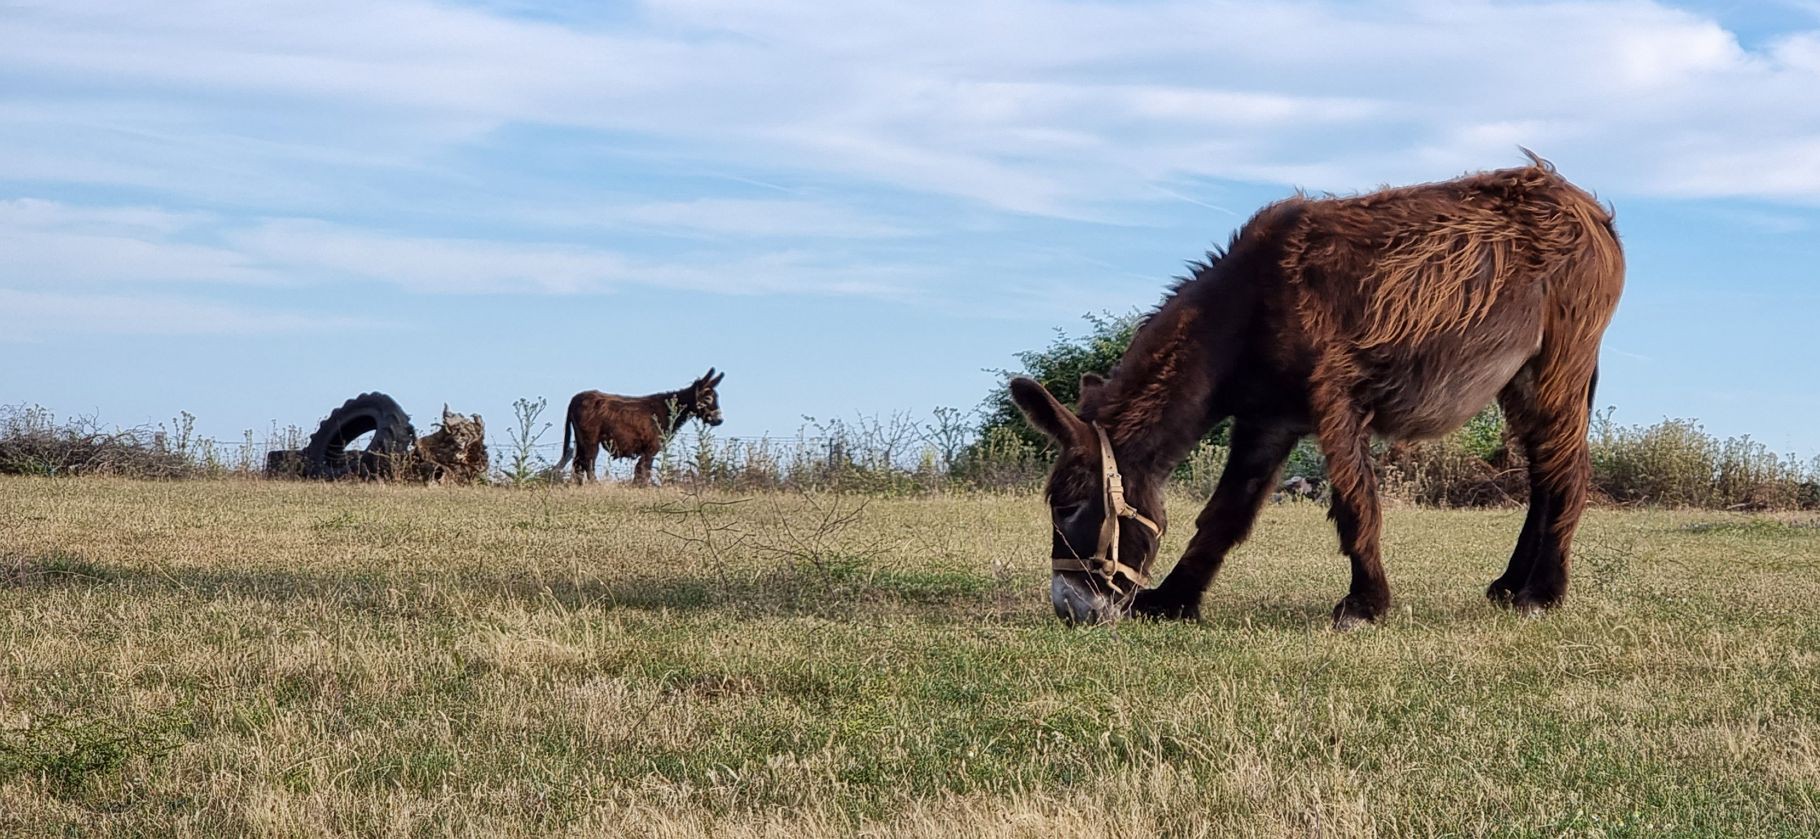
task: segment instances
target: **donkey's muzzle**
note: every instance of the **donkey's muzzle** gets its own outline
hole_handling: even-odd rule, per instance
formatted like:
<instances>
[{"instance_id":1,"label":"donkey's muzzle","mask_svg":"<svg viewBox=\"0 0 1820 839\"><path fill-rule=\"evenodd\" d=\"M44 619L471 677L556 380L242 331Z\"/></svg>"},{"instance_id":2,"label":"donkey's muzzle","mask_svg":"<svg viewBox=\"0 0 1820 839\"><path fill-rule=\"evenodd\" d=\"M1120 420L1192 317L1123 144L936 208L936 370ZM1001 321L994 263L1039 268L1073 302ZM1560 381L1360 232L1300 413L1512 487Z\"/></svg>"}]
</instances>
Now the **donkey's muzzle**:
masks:
<instances>
[{"instance_id":1,"label":"donkey's muzzle","mask_svg":"<svg viewBox=\"0 0 1820 839\"><path fill-rule=\"evenodd\" d=\"M1114 623L1124 614L1125 605L1120 598L1099 580L1086 574L1069 572L1052 574L1051 601L1058 618L1071 625L1094 625Z\"/></svg>"},{"instance_id":2,"label":"donkey's muzzle","mask_svg":"<svg viewBox=\"0 0 1820 839\"><path fill-rule=\"evenodd\" d=\"M1116 622L1125 612L1137 591L1150 584L1142 564L1135 566L1120 561L1121 519L1129 518L1157 539L1162 535L1163 527L1126 502L1123 485L1109 437L1103 428L1094 424L1101 448L1103 512L1093 553L1083 557L1059 526L1051 561L1052 573L1051 600L1057 615L1070 624Z\"/></svg>"}]
</instances>

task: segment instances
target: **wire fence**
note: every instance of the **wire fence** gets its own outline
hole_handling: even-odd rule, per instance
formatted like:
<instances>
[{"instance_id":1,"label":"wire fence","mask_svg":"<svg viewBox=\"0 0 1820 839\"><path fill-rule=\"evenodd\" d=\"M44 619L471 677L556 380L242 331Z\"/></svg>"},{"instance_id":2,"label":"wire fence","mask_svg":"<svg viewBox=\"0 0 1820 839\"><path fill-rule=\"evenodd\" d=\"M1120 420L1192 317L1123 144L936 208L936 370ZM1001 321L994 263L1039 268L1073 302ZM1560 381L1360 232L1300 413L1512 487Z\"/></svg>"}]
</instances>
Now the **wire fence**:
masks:
<instances>
[{"instance_id":1,"label":"wire fence","mask_svg":"<svg viewBox=\"0 0 1820 839\"><path fill-rule=\"evenodd\" d=\"M846 482L858 476L867 484L932 483L949 477L963 452L974 442L970 417L952 409L935 409L932 421L904 414L823 421L805 417L805 425L790 435L722 435L700 422L690 422L672 433L654 459L660 479L685 478L775 486L804 480ZM58 418L39 405L0 406L0 471L37 474L126 474L159 477L202 475L261 475L273 464L279 474L296 474L299 458L271 457L274 453L305 450L317 429L273 424L263 432L249 429L234 438L197 434L193 416L185 412L169 422L126 429L103 426L95 417ZM511 483L551 478L565 441L557 425L543 416L543 400L520 400L507 427L483 435L489 477ZM636 460L595 456L595 465L609 477L630 475ZM343 451L367 451L371 437L361 435L345 442ZM421 457L408 458L422 466L436 456L427 448ZM375 467L390 472L400 465ZM442 430L439 422L425 430Z\"/></svg>"},{"instance_id":2,"label":"wire fence","mask_svg":"<svg viewBox=\"0 0 1820 839\"><path fill-rule=\"evenodd\" d=\"M946 480L973 437L953 425L925 424L899 414L885 420L828 421L789 435L722 435L693 422L675 432L654 459L659 479L704 478L728 484L782 486L810 479L820 485L851 482L860 475L867 485L909 483L932 485ZM270 453L305 449L312 435L300 426L272 426L265 434L248 430L236 438L199 435L190 430L187 414L168 426L106 432L80 418L59 423L47 414L30 416L40 435L51 433L87 437L112 435L129 445L194 466L201 474L264 475ZM519 428L485 435L491 479L510 483L557 478L553 469L563 457L562 435L521 422ZM597 456L594 467L602 479L630 478L637 459ZM348 441L347 450L365 450L369 439L364 436ZM1042 471L1033 467L1016 470L1023 481Z\"/></svg>"},{"instance_id":3,"label":"wire fence","mask_svg":"<svg viewBox=\"0 0 1820 839\"><path fill-rule=\"evenodd\" d=\"M811 424L794 435L722 436L699 424L686 425L656 457L657 480L691 480L731 489L830 488L885 492L1032 486L1045 472L1052 457L1011 435L977 435L952 413L931 424L904 416ZM1750 438L1716 439L1689 421L1669 420L1650 427L1618 427L1602 414L1589 435L1595 496L1614 503L1761 510L1820 509L1820 458L1807 461L1773 452ZM310 436L296 425L228 438L197 435L187 413L167 425L122 430L82 417L60 420L41 407L0 405L0 473L50 475L106 474L158 478L265 474L268 452L304 448ZM1483 440L1456 435L1427 444L1389 447L1378 463L1386 492L1423 504L1446 507L1520 503L1527 490L1521 456L1492 435ZM491 479L511 485L552 480L563 442L546 424L533 420L487 436ZM1193 492L1211 492L1224 468L1226 447L1202 441L1171 478ZM604 479L629 477L634 462L602 457L595 462ZM1306 463L1309 477L1320 477L1318 451Z\"/></svg>"},{"instance_id":4,"label":"wire fence","mask_svg":"<svg viewBox=\"0 0 1820 839\"><path fill-rule=\"evenodd\" d=\"M745 447L780 446L785 445L809 448L822 448L837 444L840 438L823 435L782 437L765 435L751 436L714 435L710 438L715 444ZM516 440L490 435L484 439L490 453L516 452L521 448L545 458L553 464L559 459L564 444L560 441L542 440L521 445ZM188 438L188 448L199 451L212 449L221 456L239 457L248 447L248 438L197 437ZM280 436L252 437L252 448L257 450L256 460L263 465L265 453L287 449L302 449L308 442L308 435L296 441ZM153 437L165 439L161 446L174 450L174 444L163 432L155 432ZM680 435L671 442L672 449L692 442ZM358 438L350 448L362 448Z\"/></svg>"}]
</instances>

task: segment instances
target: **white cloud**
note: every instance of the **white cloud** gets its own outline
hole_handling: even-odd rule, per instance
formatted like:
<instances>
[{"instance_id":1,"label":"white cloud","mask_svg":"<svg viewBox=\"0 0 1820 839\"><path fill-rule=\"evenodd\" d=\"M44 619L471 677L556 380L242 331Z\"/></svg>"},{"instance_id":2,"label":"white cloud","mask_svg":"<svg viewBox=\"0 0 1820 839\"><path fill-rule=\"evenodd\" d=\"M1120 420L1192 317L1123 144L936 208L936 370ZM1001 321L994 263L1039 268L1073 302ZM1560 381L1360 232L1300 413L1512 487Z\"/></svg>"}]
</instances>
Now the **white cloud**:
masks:
<instances>
[{"instance_id":1,"label":"white cloud","mask_svg":"<svg viewBox=\"0 0 1820 839\"><path fill-rule=\"evenodd\" d=\"M1777 235L1788 235L1804 233L1814 228L1813 222L1802 215L1742 208L1720 207L1709 211L1715 218L1755 232Z\"/></svg>"},{"instance_id":2,"label":"white cloud","mask_svg":"<svg viewBox=\"0 0 1820 839\"><path fill-rule=\"evenodd\" d=\"M1814 200L1820 192L1820 136L1806 138L1766 139L1757 147L1739 148L1722 138L1712 137L1689 142L1692 152L1677 172L1663 174L1663 186L1667 191L1693 196L1728 196L1741 194L1801 201Z\"/></svg>"},{"instance_id":3,"label":"white cloud","mask_svg":"<svg viewBox=\"0 0 1820 839\"><path fill-rule=\"evenodd\" d=\"M180 236L210 221L206 215L140 207L87 208L34 199L0 200L0 252L7 256L0 264L0 283L9 286L64 286L75 284L155 282L268 283L276 278L233 250L181 240Z\"/></svg>"},{"instance_id":4,"label":"white cloud","mask_svg":"<svg viewBox=\"0 0 1820 839\"><path fill-rule=\"evenodd\" d=\"M551 125L636 134L681 144L677 153L744 166L852 176L1024 212L1091 217L1093 203L1153 196L1144 182L1178 176L1323 180L1300 185L1335 190L1441 175L1516 159L1508 144L1520 140L1562 160L1570 174L1610 191L1820 200L1820 180L1799 166L1785 179L1685 175L1704 166L1722 171L1756 165L1763 144L1781 161L1820 152L1820 50L1815 33L1792 35L1753 53L1711 19L1646 0L1588 0L1539 4L1413 0L1389 4L1188 2L1092 3L1021 0L990 4L943 0L848 7L804 0L757 4L727 0L652 0L636 25L570 26L415 0L331 3L231 4L189 2L19 6L0 21L1 65L15 77L50 81L64 107L30 132L12 131L0 149L54 163L59 125L134 122L99 109L122 98L162 102L161 130L189 124L230 171L241 161L272 165L293 155L375 165L410 165L509 125ZM142 175L163 159L195 164L181 146L126 156ZM82 179L80 156L40 177ZM305 116L261 124L273 110Z\"/></svg>"},{"instance_id":5,"label":"white cloud","mask_svg":"<svg viewBox=\"0 0 1820 839\"><path fill-rule=\"evenodd\" d=\"M317 281L377 280L422 292L471 293L504 292L564 293L601 291L626 275L627 261L618 255L576 246L532 246L476 240L400 236L364 231L318 221L278 220L230 235L237 249L295 276L311 277Z\"/></svg>"},{"instance_id":6,"label":"white cloud","mask_svg":"<svg viewBox=\"0 0 1820 839\"><path fill-rule=\"evenodd\" d=\"M246 336L374 328L384 325L376 321L342 316L282 312L191 298L156 295L78 294L0 289L0 334L8 342L32 342L75 335L141 335L145 336L218 335Z\"/></svg>"},{"instance_id":7,"label":"white cloud","mask_svg":"<svg viewBox=\"0 0 1820 839\"><path fill-rule=\"evenodd\" d=\"M291 276L326 282L380 282L423 293L529 293L552 294L605 293L622 286L635 285L730 294L779 293L898 296L908 293L910 273L893 268L851 268L837 254L812 254L794 251L759 252L718 261L710 259L642 259L599 248L572 244L403 236L379 233L313 220L277 220L228 235L238 250Z\"/></svg>"},{"instance_id":8,"label":"white cloud","mask_svg":"<svg viewBox=\"0 0 1820 839\"><path fill-rule=\"evenodd\" d=\"M373 187L363 173L416 167L449 179L487 177L485 172L447 171L449 152L491 142L516 125L652 142L667 155L737 172L800 172L818 178L854 178L1018 212L1097 219L1115 202L1161 200L1154 186L1190 177L1261 180L1341 191L1517 162L1513 144L1530 145L1600 192L1819 201L1820 33L1795 33L1750 50L1712 19L1651 0L1585 0L1545 3L1421 0L1384 3L933 1L851 5L805 0L651 0L621 22L567 24L419 0L251 4L172 2L14 6L0 21L0 70L25 81L6 110L26 117L0 129L0 175L37 180L125 183L259 205L271 215L327 213L339 201L408 202L411 196ZM790 219L862 236L885 233L873 222L845 223L815 209L768 209L711 199L655 202L624 221L713 234L791 236ZM334 175L377 194L338 195Z\"/></svg>"},{"instance_id":9,"label":"white cloud","mask_svg":"<svg viewBox=\"0 0 1820 839\"><path fill-rule=\"evenodd\" d=\"M174 0L162 3L12 5L0 19L0 72L13 82L0 102L0 176L47 196L77 184L85 196L127 190L120 206L0 200L0 287L65 291L137 284L385 284L423 293L602 293L633 285L722 293L797 293L924 297L975 268L928 249L990 212L1123 222L1132 204L1179 205L1182 184L1233 179L1341 192L1519 162L1519 143L1553 158L1569 176L1607 196L1664 195L1820 203L1820 32L1789 33L1748 49L1711 19L1650 0L1582 0L1534 4L1408 0L1386 4L929 0L853 7L800 0L653 0L618 23L554 22L420 0L246 4ZM537 160L524 135L561 134L576 159ZM646 162L683 185L638 180ZM754 199L746 185L806 184ZM935 198L922 204L872 189L876 184ZM601 165L620 167L618 181L591 179Z\"/></svg>"},{"instance_id":10,"label":"white cloud","mask_svg":"<svg viewBox=\"0 0 1820 839\"><path fill-rule=\"evenodd\" d=\"M914 233L906 226L873 218L858 208L810 200L783 200L732 198L698 198L687 200L635 202L620 204L583 204L556 210L545 208L514 209L512 216L556 228L631 228L677 235L750 238L780 238L784 237L846 239L899 238Z\"/></svg>"},{"instance_id":11,"label":"white cloud","mask_svg":"<svg viewBox=\"0 0 1820 839\"><path fill-rule=\"evenodd\" d=\"M920 280L914 270L872 265L837 248L740 250L729 256L706 251L684 258L639 257L587 244L405 235L310 219L269 219L246 225L204 213L175 213L144 207L90 207L36 199L0 200L0 289L97 287L158 284L357 285L379 283L421 293L454 294L524 293L543 294L605 293L629 285L734 294L801 293L902 297L913 293ZM793 231L803 224L825 223L854 236L896 235L897 230L845 218L834 208L794 201L770 202L707 201L628 205L603 212L624 224L756 236ZM213 244L185 242L183 237L202 237Z\"/></svg>"},{"instance_id":12,"label":"white cloud","mask_svg":"<svg viewBox=\"0 0 1820 839\"><path fill-rule=\"evenodd\" d=\"M12 229L69 229L78 228L96 232L112 232L124 235L169 235L209 221L209 215L195 212L177 212L155 207L120 207L80 208L57 202L32 198L0 200L0 227Z\"/></svg>"}]
</instances>

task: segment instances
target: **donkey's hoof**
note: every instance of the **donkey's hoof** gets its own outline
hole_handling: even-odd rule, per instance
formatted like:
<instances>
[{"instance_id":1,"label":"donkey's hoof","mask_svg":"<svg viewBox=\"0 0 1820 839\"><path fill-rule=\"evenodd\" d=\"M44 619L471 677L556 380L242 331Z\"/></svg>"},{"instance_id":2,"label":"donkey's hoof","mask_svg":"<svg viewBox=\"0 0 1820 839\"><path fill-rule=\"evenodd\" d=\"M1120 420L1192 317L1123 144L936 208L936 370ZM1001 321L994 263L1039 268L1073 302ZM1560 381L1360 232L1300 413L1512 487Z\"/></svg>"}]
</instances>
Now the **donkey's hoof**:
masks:
<instances>
[{"instance_id":1,"label":"donkey's hoof","mask_svg":"<svg viewBox=\"0 0 1820 839\"><path fill-rule=\"evenodd\" d=\"M1388 603L1373 603L1361 598L1349 596L1338 603L1333 611L1333 630L1344 632L1370 624L1375 624L1388 608Z\"/></svg>"},{"instance_id":2,"label":"donkey's hoof","mask_svg":"<svg viewBox=\"0 0 1820 839\"><path fill-rule=\"evenodd\" d=\"M1500 579L1492 583L1486 590L1486 597L1494 605L1502 607L1509 607L1513 605L1517 593L1515 589Z\"/></svg>"},{"instance_id":3,"label":"donkey's hoof","mask_svg":"<svg viewBox=\"0 0 1820 839\"><path fill-rule=\"evenodd\" d=\"M1510 602L1511 607L1520 614L1538 616L1559 606L1564 598L1564 592L1539 592L1528 588L1515 593Z\"/></svg>"},{"instance_id":4,"label":"donkey's hoof","mask_svg":"<svg viewBox=\"0 0 1820 839\"><path fill-rule=\"evenodd\" d=\"M1194 601L1185 601L1181 598L1164 595L1157 589L1145 589L1136 593L1131 609L1131 616L1155 620L1200 620L1200 611L1198 599Z\"/></svg>"}]
</instances>

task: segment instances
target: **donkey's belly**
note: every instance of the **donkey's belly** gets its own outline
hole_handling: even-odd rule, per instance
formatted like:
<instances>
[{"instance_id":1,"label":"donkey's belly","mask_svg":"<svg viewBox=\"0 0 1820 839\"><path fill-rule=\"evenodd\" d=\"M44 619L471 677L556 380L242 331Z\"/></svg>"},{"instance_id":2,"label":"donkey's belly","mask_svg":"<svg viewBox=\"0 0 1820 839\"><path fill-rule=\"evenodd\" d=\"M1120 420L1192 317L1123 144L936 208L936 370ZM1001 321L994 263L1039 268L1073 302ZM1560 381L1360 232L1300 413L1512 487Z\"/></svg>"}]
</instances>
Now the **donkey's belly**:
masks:
<instances>
[{"instance_id":1,"label":"donkey's belly","mask_svg":"<svg viewBox=\"0 0 1820 839\"><path fill-rule=\"evenodd\" d=\"M1380 369L1379 382L1370 395L1369 409L1373 412L1372 430L1390 439L1420 439L1440 436L1458 428L1497 397L1499 392L1535 354L1539 346L1539 335L1423 348L1400 359L1387 359Z\"/></svg>"}]
</instances>

